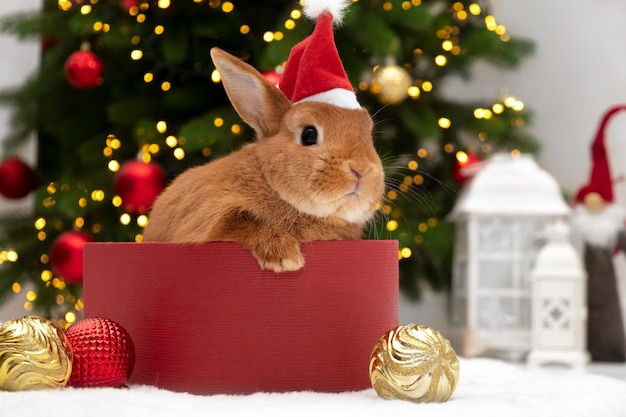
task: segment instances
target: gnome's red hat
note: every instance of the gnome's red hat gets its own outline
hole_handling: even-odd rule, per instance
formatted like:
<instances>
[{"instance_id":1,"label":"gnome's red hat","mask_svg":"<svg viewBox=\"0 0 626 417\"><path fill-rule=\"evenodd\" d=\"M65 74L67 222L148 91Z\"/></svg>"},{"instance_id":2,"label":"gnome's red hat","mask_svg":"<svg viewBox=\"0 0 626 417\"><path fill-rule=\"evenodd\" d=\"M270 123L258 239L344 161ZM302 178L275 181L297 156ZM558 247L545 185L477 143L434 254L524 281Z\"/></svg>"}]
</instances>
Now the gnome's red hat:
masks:
<instances>
[{"instance_id":1,"label":"gnome's red hat","mask_svg":"<svg viewBox=\"0 0 626 417\"><path fill-rule=\"evenodd\" d=\"M348 78L340 58L334 41L333 24L340 23L348 3L342 0L308 0L303 8L304 14L311 19L317 20L315 29L311 35L293 47L286 63L278 85L280 89L292 103L307 101L315 101L328 103L347 108L360 108L355 95L354 90Z\"/></svg>"},{"instance_id":2,"label":"gnome's red hat","mask_svg":"<svg viewBox=\"0 0 626 417\"><path fill-rule=\"evenodd\" d=\"M585 197L590 193L597 193L607 202L613 202L613 184L611 176L611 172L607 155L604 135L606 126L610 118L616 113L622 110L626 110L626 105L618 105L611 108L604 114L591 147L592 165L591 174L589 183L581 188L575 196L574 203L583 203Z\"/></svg>"}]
</instances>

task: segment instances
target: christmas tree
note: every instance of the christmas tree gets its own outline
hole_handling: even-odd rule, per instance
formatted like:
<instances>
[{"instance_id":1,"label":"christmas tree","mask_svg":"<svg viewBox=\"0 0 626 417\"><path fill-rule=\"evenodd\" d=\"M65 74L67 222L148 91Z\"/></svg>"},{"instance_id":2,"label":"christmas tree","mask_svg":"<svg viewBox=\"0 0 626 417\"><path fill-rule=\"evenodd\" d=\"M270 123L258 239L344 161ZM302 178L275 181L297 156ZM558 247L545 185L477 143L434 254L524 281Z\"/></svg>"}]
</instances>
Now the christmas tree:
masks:
<instances>
[{"instance_id":1,"label":"christmas tree","mask_svg":"<svg viewBox=\"0 0 626 417\"><path fill-rule=\"evenodd\" d=\"M5 17L0 23L0 31L26 39L42 39L41 67L24 85L0 93L0 103L13 109L12 129L3 142L3 162L0 168L0 193L9 198L20 198L34 191L35 206L32 211L5 214L0 220L0 298L18 293L26 298L25 308L57 318L63 324L71 324L81 312L82 244L86 241L141 241L150 204L166 182L190 166L206 163L252 140L252 131L237 116L226 97L208 53L215 45L244 59L271 79L276 79L292 46L311 33L314 24L303 18L300 4L291 0L248 1L198 0L45 0L42 11ZM398 239L402 287L409 295L418 295L421 282L429 282L436 290L447 287L450 277L453 230L446 218L471 165L496 150L535 152L538 145L525 131L529 115L519 99L495 91L492 102L465 102L442 94L442 85L452 76L468 77L473 63L482 60L506 69L515 68L532 50L531 42L514 39L489 11L488 2L436 0L353 0L335 37L339 52L362 105L370 110L375 121L375 143L386 166L388 193L364 238ZM38 136L38 163L31 168L10 157L32 132Z\"/></svg>"}]
</instances>

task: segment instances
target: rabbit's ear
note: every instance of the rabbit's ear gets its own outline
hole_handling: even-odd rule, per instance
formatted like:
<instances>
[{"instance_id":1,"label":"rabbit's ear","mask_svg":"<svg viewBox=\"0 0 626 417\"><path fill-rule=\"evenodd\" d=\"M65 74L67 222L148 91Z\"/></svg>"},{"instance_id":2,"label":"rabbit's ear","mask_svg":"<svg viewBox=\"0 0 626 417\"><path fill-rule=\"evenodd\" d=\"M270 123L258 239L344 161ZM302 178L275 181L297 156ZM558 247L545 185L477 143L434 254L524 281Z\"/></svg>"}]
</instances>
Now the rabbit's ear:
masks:
<instances>
[{"instance_id":1,"label":"rabbit's ear","mask_svg":"<svg viewBox=\"0 0 626 417\"><path fill-rule=\"evenodd\" d=\"M242 119L256 131L259 137L265 137L272 136L279 131L282 117L291 106L284 94L267 80L256 70L250 65L218 48L212 48L210 53L214 63L221 76L222 81L227 94L233 106Z\"/></svg>"}]
</instances>

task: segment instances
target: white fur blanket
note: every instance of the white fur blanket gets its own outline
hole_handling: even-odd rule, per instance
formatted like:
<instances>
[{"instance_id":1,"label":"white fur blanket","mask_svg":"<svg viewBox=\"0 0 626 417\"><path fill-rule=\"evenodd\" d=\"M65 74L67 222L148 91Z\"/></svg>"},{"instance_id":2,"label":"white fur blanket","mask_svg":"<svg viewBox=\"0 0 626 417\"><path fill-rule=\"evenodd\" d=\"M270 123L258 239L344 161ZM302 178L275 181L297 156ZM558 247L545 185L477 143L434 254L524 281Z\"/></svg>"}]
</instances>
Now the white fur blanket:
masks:
<instances>
[{"instance_id":1,"label":"white fur blanket","mask_svg":"<svg viewBox=\"0 0 626 417\"><path fill-rule=\"evenodd\" d=\"M244 396L230 396L224 395L200 396L167 391L145 386L132 386L127 389L98 388L84 389L67 388L57 390L22 392L0 392L0 417L57 417L79 416L102 417L241 416L298 417L321 416L427 416L431 417L460 416L499 417L505 416L527 417L626 417L626 382L569 369L547 369L531 370L524 367L487 359L462 359L459 384L452 398L447 403L416 404L408 402L384 400L378 397L372 389L356 392L333 394L302 392L279 394L260 393Z\"/></svg>"}]
</instances>

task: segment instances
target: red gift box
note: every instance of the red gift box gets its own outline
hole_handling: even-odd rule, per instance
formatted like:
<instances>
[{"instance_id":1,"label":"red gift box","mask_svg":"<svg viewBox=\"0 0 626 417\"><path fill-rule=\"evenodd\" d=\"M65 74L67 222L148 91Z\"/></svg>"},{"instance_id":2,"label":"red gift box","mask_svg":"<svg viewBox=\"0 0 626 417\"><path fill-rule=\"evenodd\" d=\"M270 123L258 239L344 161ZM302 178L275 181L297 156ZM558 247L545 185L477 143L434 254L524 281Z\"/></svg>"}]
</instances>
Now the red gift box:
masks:
<instances>
[{"instance_id":1,"label":"red gift box","mask_svg":"<svg viewBox=\"0 0 626 417\"><path fill-rule=\"evenodd\" d=\"M398 247L396 241L363 241L316 241L301 246L307 264L301 271L280 274L262 270L249 251L235 243L212 242L199 245L164 243L87 243L84 247L84 282L85 317L105 317L120 323L129 333L135 346L136 362L129 383L154 385L166 389L200 394L302 391L338 392L370 388L368 368L370 354L379 336L399 325L398 308Z\"/></svg>"}]
</instances>

